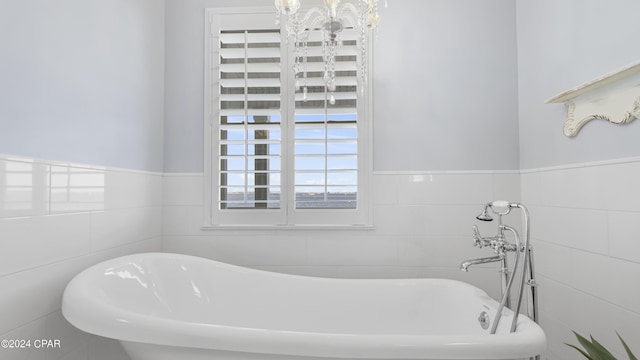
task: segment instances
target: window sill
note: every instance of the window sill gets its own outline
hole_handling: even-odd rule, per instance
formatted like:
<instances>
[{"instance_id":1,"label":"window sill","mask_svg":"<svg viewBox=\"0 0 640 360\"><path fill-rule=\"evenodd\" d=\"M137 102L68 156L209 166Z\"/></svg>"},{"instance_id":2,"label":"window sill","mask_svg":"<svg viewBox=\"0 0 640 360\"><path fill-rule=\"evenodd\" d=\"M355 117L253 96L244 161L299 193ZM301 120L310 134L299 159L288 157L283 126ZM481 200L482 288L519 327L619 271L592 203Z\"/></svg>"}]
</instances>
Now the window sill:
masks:
<instances>
[{"instance_id":1,"label":"window sill","mask_svg":"<svg viewBox=\"0 0 640 360\"><path fill-rule=\"evenodd\" d=\"M288 231L326 230L333 230L364 231L362 230L371 231L376 229L373 225L346 225L326 224L322 225L316 224L311 225L203 225L200 230L207 231L234 231L243 230L250 231L254 230L267 231L279 231L283 230Z\"/></svg>"}]
</instances>

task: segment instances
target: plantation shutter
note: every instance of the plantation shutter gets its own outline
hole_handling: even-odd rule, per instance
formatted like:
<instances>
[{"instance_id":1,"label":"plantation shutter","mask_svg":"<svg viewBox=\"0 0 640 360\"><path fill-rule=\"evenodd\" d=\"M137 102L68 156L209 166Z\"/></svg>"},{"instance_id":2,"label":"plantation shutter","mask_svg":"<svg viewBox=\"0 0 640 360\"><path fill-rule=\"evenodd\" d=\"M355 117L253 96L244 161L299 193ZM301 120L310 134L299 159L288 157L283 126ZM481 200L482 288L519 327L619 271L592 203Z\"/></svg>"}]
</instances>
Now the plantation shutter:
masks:
<instances>
[{"instance_id":1,"label":"plantation shutter","mask_svg":"<svg viewBox=\"0 0 640 360\"><path fill-rule=\"evenodd\" d=\"M335 66L335 90L331 91L325 84L326 79L323 52L324 33L320 30L312 32L306 43L307 61L299 65L302 71L296 80L297 90L295 100L295 209L339 208L346 209L357 209L358 191L358 113L357 95L358 87L356 34L353 30L345 29L341 35L342 44L338 49Z\"/></svg>"},{"instance_id":2,"label":"plantation shutter","mask_svg":"<svg viewBox=\"0 0 640 360\"><path fill-rule=\"evenodd\" d=\"M221 29L219 36L219 155L219 174L220 178L219 197L219 209L251 208L256 209L280 209L282 151L281 110L280 33L278 29L234 30Z\"/></svg>"},{"instance_id":3,"label":"plantation shutter","mask_svg":"<svg viewBox=\"0 0 640 360\"><path fill-rule=\"evenodd\" d=\"M205 134L205 227L264 226L292 227L317 226L363 226L371 223L368 195L368 180L366 175L369 167L366 150L369 146L365 102L359 103L358 95L362 81L357 72L357 61L362 55L356 45L356 33L347 28L342 32L336 60L335 89L327 89L324 77L325 71L323 33L315 30L306 41L307 62L300 62L291 38L287 39L286 30L275 24L272 8L256 8L249 11L207 9L205 56L205 125L208 130ZM296 81L294 67L303 70Z\"/></svg>"}]
</instances>

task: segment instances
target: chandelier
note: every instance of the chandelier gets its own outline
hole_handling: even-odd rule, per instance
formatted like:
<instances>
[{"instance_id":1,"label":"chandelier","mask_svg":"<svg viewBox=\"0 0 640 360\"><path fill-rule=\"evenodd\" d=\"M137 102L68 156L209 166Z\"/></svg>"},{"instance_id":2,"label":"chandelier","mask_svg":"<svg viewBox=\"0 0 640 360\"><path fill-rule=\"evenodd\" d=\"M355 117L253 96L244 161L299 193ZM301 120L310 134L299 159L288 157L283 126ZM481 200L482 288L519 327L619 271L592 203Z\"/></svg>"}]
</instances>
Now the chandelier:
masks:
<instances>
[{"instance_id":1,"label":"chandelier","mask_svg":"<svg viewBox=\"0 0 640 360\"><path fill-rule=\"evenodd\" d=\"M322 32L322 49L324 65L323 82L329 94L329 102L335 105L336 75L336 57L342 44L342 35L344 29L354 29L356 36L357 52L361 55L357 70L361 93L364 93L364 86L367 82L367 37L370 31L376 28L379 22L378 7L378 0L323 0L324 8L314 7L308 10L304 15L300 14L300 0L275 0L276 14L276 24L279 25L282 17L286 18L286 28L289 41L293 42L295 50L294 70L296 91L302 93L302 99L306 102L307 90L307 67L308 45L311 34L315 32Z\"/></svg>"}]
</instances>

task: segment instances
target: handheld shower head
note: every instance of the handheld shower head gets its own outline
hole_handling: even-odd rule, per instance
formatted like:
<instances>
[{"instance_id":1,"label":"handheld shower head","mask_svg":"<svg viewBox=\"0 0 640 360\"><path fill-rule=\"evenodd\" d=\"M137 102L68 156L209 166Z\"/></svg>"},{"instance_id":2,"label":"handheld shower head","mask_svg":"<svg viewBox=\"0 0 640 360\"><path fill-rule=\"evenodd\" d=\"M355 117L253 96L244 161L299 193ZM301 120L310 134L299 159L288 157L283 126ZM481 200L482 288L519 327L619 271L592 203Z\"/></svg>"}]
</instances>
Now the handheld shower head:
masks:
<instances>
[{"instance_id":1,"label":"handheld shower head","mask_svg":"<svg viewBox=\"0 0 640 360\"><path fill-rule=\"evenodd\" d=\"M479 214L476 218L476 219L489 222L489 221L493 221L493 219L489 213L488 214L488 210L490 206L490 204L487 204L481 214Z\"/></svg>"}]
</instances>

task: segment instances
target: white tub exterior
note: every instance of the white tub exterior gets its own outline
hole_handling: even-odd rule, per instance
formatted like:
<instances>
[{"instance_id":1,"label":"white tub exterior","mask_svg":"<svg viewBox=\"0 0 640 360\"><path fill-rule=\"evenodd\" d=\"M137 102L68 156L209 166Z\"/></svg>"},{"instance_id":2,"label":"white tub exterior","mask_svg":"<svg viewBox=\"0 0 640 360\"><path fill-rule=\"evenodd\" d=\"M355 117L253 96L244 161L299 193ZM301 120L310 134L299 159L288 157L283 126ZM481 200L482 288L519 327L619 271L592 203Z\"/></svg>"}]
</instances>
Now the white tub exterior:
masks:
<instances>
[{"instance_id":1,"label":"white tub exterior","mask_svg":"<svg viewBox=\"0 0 640 360\"><path fill-rule=\"evenodd\" d=\"M491 335L479 325L478 316L485 310L493 320L498 303L481 290L466 283L442 279L334 279L307 277L261 271L190 256L165 253L144 253L113 259L96 265L82 272L69 283L64 294L62 310L67 320L83 331L120 340L133 360L204 359L308 359L515 359L528 357L544 352L546 340L542 329L527 317L520 315L516 333L506 333L514 313L506 310L496 335Z\"/></svg>"}]
</instances>

